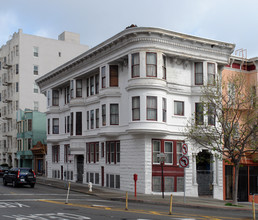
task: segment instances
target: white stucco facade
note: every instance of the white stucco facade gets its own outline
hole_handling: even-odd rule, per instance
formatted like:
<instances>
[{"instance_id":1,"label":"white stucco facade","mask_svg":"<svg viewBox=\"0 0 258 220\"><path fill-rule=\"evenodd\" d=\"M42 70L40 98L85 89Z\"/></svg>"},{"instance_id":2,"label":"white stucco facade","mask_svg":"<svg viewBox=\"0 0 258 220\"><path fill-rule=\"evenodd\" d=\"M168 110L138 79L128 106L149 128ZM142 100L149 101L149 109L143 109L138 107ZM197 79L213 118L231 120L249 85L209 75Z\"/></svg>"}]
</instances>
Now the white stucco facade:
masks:
<instances>
[{"instance_id":1,"label":"white stucco facade","mask_svg":"<svg viewBox=\"0 0 258 220\"><path fill-rule=\"evenodd\" d=\"M24 110L25 108L35 110L42 112L46 112L46 96L40 92L39 87L36 85L35 80L51 70L84 52L90 48L88 46L80 44L80 35L75 33L65 32L59 36L59 40L47 38L26 34L20 29L18 32L13 34L6 44L1 46L0 51L0 94L1 98L0 103L1 116L0 121L0 164L6 163L10 166L18 166L16 154L17 150L17 144L16 113L18 109Z\"/></svg>"},{"instance_id":2,"label":"white stucco facade","mask_svg":"<svg viewBox=\"0 0 258 220\"><path fill-rule=\"evenodd\" d=\"M221 68L227 63L235 45L172 32L156 28L143 28L133 27L121 32L83 54L50 72L37 80L41 89L47 96L49 101L47 113L48 127L48 151L46 168L48 177L53 178L67 179L84 183L93 182L93 185L115 188L126 191L134 191L134 184L133 175L138 174L137 187L137 192L149 194L161 193L161 167L157 160L157 153L167 153L167 159L164 166L165 193L183 195L183 189L184 176L186 180L186 196L198 196L198 188L196 166L196 155L202 150L188 142L190 164L189 168L183 169L178 166L178 159L182 155L181 148L186 139L183 134L186 125L195 111L195 103L200 102L201 91L200 86L196 82L196 62L202 66L202 81L204 85L208 80L208 64L215 68L213 74L220 74ZM212 185L214 198L222 199L222 162L216 159L212 169L213 181Z\"/></svg>"}]
</instances>

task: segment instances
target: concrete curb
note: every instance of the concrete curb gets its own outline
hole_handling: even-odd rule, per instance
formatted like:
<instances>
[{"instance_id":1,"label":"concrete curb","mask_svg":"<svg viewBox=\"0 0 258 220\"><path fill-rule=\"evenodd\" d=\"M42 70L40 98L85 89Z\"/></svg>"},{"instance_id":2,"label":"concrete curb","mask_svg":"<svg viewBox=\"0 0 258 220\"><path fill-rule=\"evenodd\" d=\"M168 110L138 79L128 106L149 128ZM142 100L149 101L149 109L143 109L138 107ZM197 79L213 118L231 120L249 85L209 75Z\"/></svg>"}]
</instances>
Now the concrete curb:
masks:
<instances>
[{"instance_id":1,"label":"concrete curb","mask_svg":"<svg viewBox=\"0 0 258 220\"><path fill-rule=\"evenodd\" d=\"M236 211L252 211L252 207L250 205L250 208L246 207L241 207L227 206L217 205L197 204L186 203L178 202L173 202L173 206L176 207L195 208L202 209L206 209L221 210L221 209L225 210ZM126 201L125 197L108 197L109 192L106 194L107 196L100 195L101 192L97 193L93 192L88 192L87 187L85 186L81 186L81 187L86 190L75 188L79 186L74 185L74 187L72 182L70 191L78 192L81 193L93 196L95 196L102 199L114 201L119 201L124 202ZM156 205L167 206L169 207L169 203L170 202L166 201L167 202L151 200L137 199L133 199L129 198L128 201L130 203L141 203L152 204ZM37 184L50 186L55 188L66 189L67 185L67 182L62 183L54 181L51 181L37 180Z\"/></svg>"}]
</instances>

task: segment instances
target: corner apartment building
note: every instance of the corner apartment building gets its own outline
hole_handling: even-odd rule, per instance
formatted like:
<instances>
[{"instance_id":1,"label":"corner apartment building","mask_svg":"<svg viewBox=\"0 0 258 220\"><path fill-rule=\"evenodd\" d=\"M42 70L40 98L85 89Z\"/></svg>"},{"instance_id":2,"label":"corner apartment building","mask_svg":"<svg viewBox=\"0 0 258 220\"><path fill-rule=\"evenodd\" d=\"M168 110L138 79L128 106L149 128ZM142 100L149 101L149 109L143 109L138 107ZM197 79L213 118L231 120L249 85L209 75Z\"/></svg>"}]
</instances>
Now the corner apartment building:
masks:
<instances>
[{"instance_id":1,"label":"corner apartment building","mask_svg":"<svg viewBox=\"0 0 258 220\"><path fill-rule=\"evenodd\" d=\"M213 186L212 193L214 198L223 199L222 161L214 157L215 163L209 167L213 182L201 181L199 188L197 182L198 176L196 164L196 158L202 149L188 142L190 166L184 169L179 167L179 159L182 155L182 146L185 141L184 130L187 122L198 109L201 95L201 86L214 79L216 74L221 74L222 69L229 61L230 55L234 49L233 44L206 39L174 32L157 28L139 27L132 27L126 29L86 52L36 80L42 92L47 95L47 142L48 152L46 166L48 177L52 178L67 179L83 183L91 182L96 185L130 191L134 191L134 174L138 174L137 191L141 193L161 193L161 182L162 172L158 156L161 152L166 154L166 159L164 163L164 192L183 195L185 178L187 196L198 196L200 188ZM198 119L208 121L201 110L198 114L203 116Z\"/></svg>"},{"instance_id":2,"label":"corner apartment building","mask_svg":"<svg viewBox=\"0 0 258 220\"><path fill-rule=\"evenodd\" d=\"M16 117L16 112L20 109L25 111L25 108L35 110L42 112L46 112L46 97L40 93L39 87L36 85L35 80L51 70L84 52L88 50L88 46L80 44L80 38L79 34L68 32L64 32L58 36L58 40L25 34L21 29L16 33L14 33L10 40L7 41L0 49L0 129L0 164L6 163L10 166L18 167L17 153L17 140ZM28 145L27 139L23 145Z\"/></svg>"},{"instance_id":3,"label":"corner apartment building","mask_svg":"<svg viewBox=\"0 0 258 220\"><path fill-rule=\"evenodd\" d=\"M257 102L258 92L257 88L258 84L258 57L252 58L249 59L235 56L231 56L229 65L226 66L222 73L226 83L226 76L243 76L244 82L243 88L249 91L249 89L254 100L249 104L253 105L253 108L248 108L244 109L238 108L237 111L242 111L242 117L244 118L245 114L250 114L252 111L257 110ZM252 154L247 154L241 159L240 164L238 188L238 197L239 201L247 201L251 202L254 194L255 196L255 202L258 203L258 152ZM232 199L232 193L234 178L234 168L230 162L224 161L224 171L225 175L224 182L224 199L228 200ZM235 88L228 85L228 89L234 90L232 92L236 93L233 88ZM251 146L249 147L253 148L256 146Z\"/></svg>"}]
</instances>

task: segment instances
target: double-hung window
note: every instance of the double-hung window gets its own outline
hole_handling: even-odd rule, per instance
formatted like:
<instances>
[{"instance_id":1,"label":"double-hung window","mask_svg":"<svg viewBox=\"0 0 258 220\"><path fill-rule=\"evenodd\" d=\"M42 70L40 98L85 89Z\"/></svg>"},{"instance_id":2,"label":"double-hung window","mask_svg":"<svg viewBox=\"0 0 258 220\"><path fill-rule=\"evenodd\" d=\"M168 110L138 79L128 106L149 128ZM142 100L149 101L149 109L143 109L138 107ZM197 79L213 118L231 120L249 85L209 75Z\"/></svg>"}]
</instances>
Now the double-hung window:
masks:
<instances>
[{"instance_id":1,"label":"double-hung window","mask_svg":"<svg viewBox=\"0 0 258 220\"><path fill-rule=\"evenodd\" d=\"M167 120L167 103L166 98L162 98L162 114L163 122L166 122Z\"/></svg>"},{"instance_id":2,"label":"double-hung window","mask_svg":"<svg viewBox=\"0 0 258 220\"><path fill-rule=\"evenodd\" d=\"M117 164L115 163L120 163L120 142L118 141L109 141L111 142L106 142L106 163L112 163Z\"/></svg>"},{"instance_id":3,"label":"double-hung window","mask_svg":"<svg viewBox=\"0 0 258 220\"><path fill-rule=\"evenodd\" d=\"M150 52L146 53L146 75L149 77L157 77L157 54L155 53L148 53Z\"/></svg>"},{"instance_id":4,"label":"double-hung window","mask_svg":"<svg viewBox=\"0 0 258 220\"><path fill-rule=\"evenodd\" d=\"M162 62L163 60L162 67L162 79L165 79L166 81L166 56L164 55L161 57L163 58Z\"/></svg>"},{"instance_id":5,"label":"double-hung window","mask_svg":"<svg viewBox=\"0 0 258 220\"><path fill-rule=\"evenodd\" d=\"M203 103L195 103L195 119L196 125L203 125L204 123L204 108Z\"/></svg>"},{"instance_id":6,"label":"double-hung window","mask_svg":"<svg viewBox=\"0 0 258 220\"><path fill-rule=\"evenodd\" d=\"M33 53L34 57L38 57L39 55L39 48L37 47L33 47Z\"/></svg>"},{"instance_id":7,"label":"double-hung window","mask_svg":"<svg viewBox=\"0 0 258 220\"><path fill-rule=\"evenodd\" d=\"M106 88L106 66L103 66L101 69L101 84L102 88Z\"/></svg>"},{"instance_id":8,"label":"double-hung window","mask_svg":"<svg viewBox=\"0 0 258 220\"><path fill-rule=\"evenodd\" d=\"M38 70L38 66L36 65L33 66L34 70L34 72L33 70L34 75L38 75L39 74Z\"/></svg>"},{"instance_id":9,"label":"double-hung window","mask_svg":"<svg viewBox=\"0 0 258 220\"><path fill-rule=\"evenodd\" d=\"M98 94L99 92L99 74L95 75L95 94Z\"/></svg>"},{"instance_id":10,"label":"double-hung window","mask_svg":"<svg viewBox=\"0 0 258 220\"><path fill-rule=\"evenodd\" d=\"M90 113L91 129L94 129L94 110L91 110Z\"/></svg>"},{"instance_id":11,"label":"double-hung window","mask_svg":"<svg viewBox=\"0 0 258 220\"><path fill-rule=\"evenodd\" d=\"M118 77L118 66L116 65L111 65L109 66L110 68L110 87L118 87L118 80L119 82Z\"/></svg>"},{"instance_id":12,"label":"double-hung window","mask_svg":"<svg viewBox=\"0 0 258 220\"><path fill-rule=\"evenodd\" d=\"M60 146L58 145L54 145L56 146L52 146L52 162L57 163L59 162L60 158Z\"/></svg>"},{"instance_id":13,"label":"double-hung window","mask_svg":"<svg viewBox=\"0 0 258 220\"><path fill-rule=\"evenodd\" d=\"M158 164L159 162L158 154L160 154L161 150L161 141L157 140L153 140L153 164L156 164L154 163Z\"/></svg>"},{"instance_id":14,"label":"double-hung window","mask_svg":"<svg viewBox=\"0 0 258 220\"><path fill-rule=\"evenodd\" d=\"M94 95L94 76L93 76L91 77L90 78L90 95Z\"/></svg>"},{"instance_id":15,"label":"double-hung window","mask_svg":"<svg viewBox=\"0 0 258 220\"><path fill-rule=\"evenodd\" d=\"M96 109L95 112L96 124L96 128L99 128L99 109Z\"/></svg>"},{"instance_id":16,"label":"double-hung window","mask_svg":"<svg viewBox=\"0 0 258 220\"><path fill-rule=\"evenodd\" d=\"M57 90L53 90L52 93L52 105L55 106L59 106L59 91Z\"/></svg>"},{"instance_id":17,"label":"double-hung window","mask_svg":"<svg viewBox=\"0 0 258 220\"><path fill-rule=\"evenodd\" d=\"M157 121L157 97L151 96L147 96L147 120L152 120Z\"/></svg>"},{"instance_id":18,"label":"double-hung window","mask_svg":"<svg viewBox=\"0 0 258 220\"><path fill-rule=\"evenodd\" d=\"M76 97L82 97L82 79L77 79L76 82Z\"/></svg>"},{"instance_id":19,"label":"double-hung window","mask_svg":"<svg viewBox=\"0 0 258 220\"><path fill-rule=\"evenodd\" d=\"M174 101L174 115L184 116L184 102L180 101Z\"/></svg>"},{"instance_id":20,"label":"double-hung window","mask_svg":"<svg viewBox=\"0 0 258 220\"><path fill-rule=\"evenodd\" d=\"M164 152L166 155L165 163L167 164L171 164L172 166L173 162L173 142L169 141L165 141L164 144Z\"/></svg>"},{"instance_id":21,"label":"double-hung window","mask_svg":"<svg viewBox=\"0 0 258 220\"><path fill-rule=\"evenodd\" d=\"M117 104L110 104L110 125L118 125L119 123L119 105Z\"/></svg>"},{"instance_id":22,"label":"double-hung window","mask_svg":"<svg viewBox=\"0 0 258 220\"><path fill-rule=\"evenodd\" d=\"M135 96L137 97L132 97L132 119L133 121L140 120L140 96Z\"/></svg>"},{"instance_id":23,"label":"double-hung window","mask_svg":"<svg viewBox=\"0 0 258 220\"><path fill-rule=\"evenodd\" d=\"M213 63L208 63L207 65L208 79L208 85L215 85L215 64Z\"/></svg>"},{"instance_id":24,"label":"double-hung window","mask_svg":"<svg viewBox=\"0 0 258 220\"><path fill-rule=\"evenodd\" d=\"M52 120L53 125L51 126L53 126L52 129L52 133L55 134L59 134L59 119L57 118L53 118L53 122Z\"/></svg>"},{"instance_id":25,"label":"double-hung window","mask_svg":"<svg viewBox=\"0 0 258 220\"><path fill-rule=\"evenodd\" d=\"M178 142L176 143L177 149L177 166L179 163L179 159L183 156L182 149L183 142Z\"/></svg>"},{"instance_id":26,"label":"double-hung window","mask_svg":"<svg viewBox=\"0 0 258 220\"><path fill-rule=\"evenodd\" d=\"M135 53L133 54L132 55L132 68L131 66L132 70L132 78L137 77L141 76L140 75L140 64L139 53Z\"/></svg>"},{"instance_id":27,"label":"double-hung window","mask_svg":"<svg viewBox=\"0 0 258 220\"><path fill-rule=\"evenodd\" d=\"M82 135L82 112L76 112L76 135Z\"/></svg>"},{"instance_id":28,"label":"double-hung window","mask_svg":"<svg viewBox=\"0 0 258 220\"><path fill-rule=\"evenodd\" d=\"M106 106L104 103L102 106L102 126L106 126Z\"/></svg>"},{"instance_id":29,"label":"double-hung window","mask_svg":"<svg viewBox=\"0 0 258 220\"><path fill-rule=\"evenodd\" d=\"M95 163L99 162L99 144L98 142L95 142L91 143L86 143L86 159L87 163Z\"/></svg>"},{"instance_id":30,"label":"double-hung window","mask_svg":"<svg viewBox=\"0 0 258 220\"><path fill-rule=\"evenodd\" d=\"M208 103L208 125L215 125L215 108L214 104L210 103Z\"/></svg>"},{"instance_id":31,"label":"double-hung window","mask_svg":"<svg viewBox=\"0 0 258 220\"><path fill-rule=\"evenodd\" d=\"M195 85L203 85L203 63L201 62L196 62L195 65Z\"/></svg>"}]
</instances>

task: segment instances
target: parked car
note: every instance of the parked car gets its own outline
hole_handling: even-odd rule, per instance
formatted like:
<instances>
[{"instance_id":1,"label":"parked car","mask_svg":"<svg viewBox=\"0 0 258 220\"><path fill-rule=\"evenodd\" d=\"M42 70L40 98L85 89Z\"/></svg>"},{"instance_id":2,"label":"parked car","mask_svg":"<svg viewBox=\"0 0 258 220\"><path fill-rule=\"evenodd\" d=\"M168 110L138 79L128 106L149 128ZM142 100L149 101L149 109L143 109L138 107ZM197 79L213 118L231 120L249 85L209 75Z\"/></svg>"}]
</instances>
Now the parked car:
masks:
<instances>
[{"instance_id":1,"label":"parked car","mask_svg":"<svg viewBox=\"0 0 258 220\"><path fill-rule=\"evenodd\" d=\"M36 176L34 171L30 168L13 168L11 169L3 175L3 185L5 185L5 186L9 183L11 183L13 187L16 187L18 185L29 185L33 188L34 188L36 181Z\"/></svg>"},{"instance_id":2,"label":"parked car","mask_svg":"<svg viewBox=\"0 0 258 220\"><path fill-rule=\"evenodd\" d=\"M7 170L8 172L8 167L4 166L0 166L0 177L2 177Z\"/></svg>"}]
</instances>

